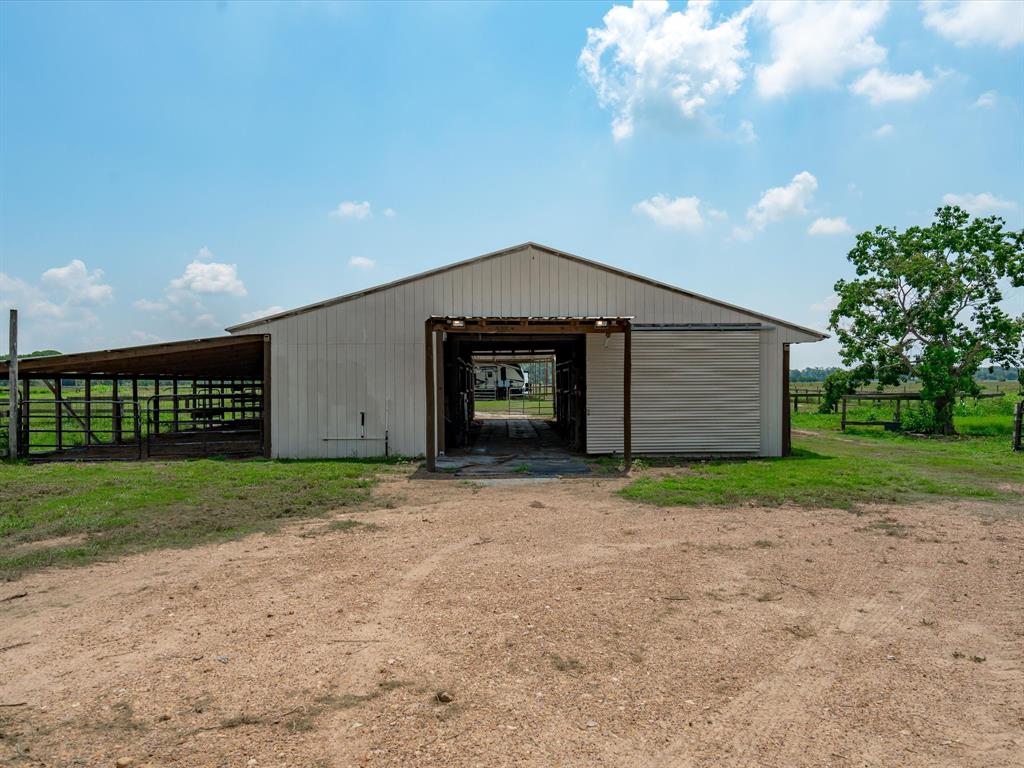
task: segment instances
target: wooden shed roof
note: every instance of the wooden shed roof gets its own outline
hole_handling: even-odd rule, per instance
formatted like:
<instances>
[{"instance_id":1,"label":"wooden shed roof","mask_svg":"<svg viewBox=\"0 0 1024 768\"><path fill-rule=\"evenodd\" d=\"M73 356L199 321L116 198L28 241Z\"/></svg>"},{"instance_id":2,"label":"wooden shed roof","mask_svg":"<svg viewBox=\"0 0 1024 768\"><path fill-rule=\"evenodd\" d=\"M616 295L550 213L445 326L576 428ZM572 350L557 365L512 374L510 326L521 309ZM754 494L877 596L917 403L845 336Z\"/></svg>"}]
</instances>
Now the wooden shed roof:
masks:
<instances>
[{"instance_id":1,"label":"wooden shed roof","mask_svg":"<svg viewBox=\"0 0 1024 768\"><path fill-rule=\"evenodd\" d=\"M18 367L19 378L86 375L105 376L157 376L195 378L252 378L261 376L263 371L262 355L264 338L263 334L247 334L162 343L107 350L19 359ZM8 376L8 362L0 362L0 377Z\"/></svg>"}]
</instances>

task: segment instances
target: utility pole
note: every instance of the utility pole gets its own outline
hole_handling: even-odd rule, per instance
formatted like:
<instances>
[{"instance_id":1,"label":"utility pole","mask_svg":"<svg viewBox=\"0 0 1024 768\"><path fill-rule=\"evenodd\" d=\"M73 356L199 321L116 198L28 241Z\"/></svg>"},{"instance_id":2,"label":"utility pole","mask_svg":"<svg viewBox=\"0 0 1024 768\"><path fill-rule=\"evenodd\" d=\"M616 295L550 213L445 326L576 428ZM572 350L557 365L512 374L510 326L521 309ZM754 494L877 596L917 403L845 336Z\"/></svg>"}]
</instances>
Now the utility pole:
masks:
<instances>
[{"instance_id":1,"label":"utility pole","mask_svg":"<svg viewBox=\"0 0 1024 768\"><path fill-rule=\"evenodd\" d=\"M18 455L18 420L17 416L18 370L17 333L17 309L10 309L9 334L9 404L8 429L8 452L11 459L16 459Z\"/></svg>"}]
</instances>

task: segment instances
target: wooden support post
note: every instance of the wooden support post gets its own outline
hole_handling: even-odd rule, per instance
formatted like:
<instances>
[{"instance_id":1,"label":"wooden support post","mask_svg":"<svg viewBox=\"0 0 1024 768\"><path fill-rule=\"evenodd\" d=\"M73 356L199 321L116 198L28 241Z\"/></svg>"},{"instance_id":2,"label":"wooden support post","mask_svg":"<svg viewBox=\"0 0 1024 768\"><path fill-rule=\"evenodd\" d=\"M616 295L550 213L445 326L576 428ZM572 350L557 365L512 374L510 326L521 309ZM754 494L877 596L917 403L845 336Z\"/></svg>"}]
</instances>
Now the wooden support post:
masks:
<instances>
[{"instance_id":1,"label":"wooden support post","mask_svg":"<svg viewBox=\"0 0 1024 768\"><path fill-rule=\"evenodd\" d=\"M631 338L631 325L627 324L624 329L623 386L623 454L625 473L630 471L632 460L631 409L631 381L632 361Z\"/></svg>"},{"instance_id":2,"label":"wooden support post","mask_svg":"<svg viewBox=\"0 0 1024 768\"><path fill-rule=\"evenodd\" d=\"M901 421L901 399L896 399L895 420L898 426Z\"/></svg>"},{"instance_id":3,"label":"wooden support post","mask_svg":"<svg viewBox=\"0 0 1024 768\"><path fill-rule=\"evenodd\" d=\"M172 432L177 432L179 428L179 407L178 403L179 387L179 381L177 376L172 381Z\"/></svg>"},{"instance_id":4,"label":"wooden support post","mask_svg":"<svg viewBox=\"0 0 1024 768\"><path fill-rule=\"evenodd\" d=\"M1013 450L1018 451L1024 450L1022 446L1022 425L1024 425L1024 401L1019 401L1016 405L1015 410L1013 432Z\"/></svg>"},{"instance_id":5,"label":"wooden support post","mask_svg":"<svg viewBox=\"0 0 1024 768\"><path fill-rule=\"evenodd\" d=\"M847 400L844 396L842 399L841 414L841 431L845 431L846 426L847 408Z\"/></svg>"},{"instance_id":6,"label":"wooden support post","mask_svg":"<svg viewBox=\"0 0 1024 768\"><path fill-rule=\"evenodd\" d=\"M122 441L122 415L121 404L119 398L119 382L116 376L111 379L112 391L112 427L114 442L120 444Z\"/></svg>"},{"instance_id":7,"label":"wooden support post","mask_svg":"<svg viewBox=\"0 0 1024 768\"><path fill-rule=\"evenodd\" d=\"M17 309L11 309L9 316L9 371L8 375L9 387L8 443L8 454L10 459L16 459L19 454L19 431L20 427L18 416L18 351L17 347L18 325L18 313Z\"/></svg>"},{"instance_id":8,"label":"wooden support post","mask_svg":"<svg viewBox=\"0 0 1024 768\"><path fill-rule=\"evenodd\" d=\"M140 423L139 392L138 383L138 374L132 377L132 396L134 416L133 414L135 428L132 430L136 440L141 436Z\"/></svg>"},{"instance_id":9,"label":"wooden support post","mask_svg":"<svg viewBox=\"0 0 1024 768\"><path fill-rule=\"evenodd\" d=\"M428 472L436 472L435 430L436 424L434 381L435 371L433 355L434 349L434 326L432 320L428 319L425 324L425 348L426 410L426 468Z\"/></svg>"},{"instance_id":10,"label":"wooden support post","mask_svg":"<svg viewBox=\"0 0 1024 768\"><path fill-rule=\"evenodd\" d=\"M160 418L160 402L159 398L160 390L160 381L159 376L154 378L154 394L153 401L154 419L153 430L155 434L159 434Z\"/></svg>"},{"instance_id":11,"label":"wooden support post","mask_svg":"<svg viewBox=\"0 0 1024 768\"><path fill-rule=\"evenodd\" d=\"M435 403L440 406L440 425L437 431L437 452L444 455L446 451L446 433L447 414L445 394L444 350L445 348L443 332L438 339L438 344L435 374L436 390L436 396Z\"/></svg>"},{"instance_id":12,"label":"wooden support post","mask_svg":"<svg viewBox=\"0 0 1024 768\"><path fill-rule=\"evenodd\" d=\"M86 375L84 384L85 408L85 416L86 446L91 445L93 436L92 431L92 376Z\"/></svg>"},{"instance_id":13,"label":"wooden support post","mask_svg":"<svg viewBox=\"0 0 1024 768\"><path fill-rule=\"evenodd\" d=\"M782 438L781 455L786 456L791 455L791 415L789 411L789 399L788 395L790 383L789 375L790 361L790 349L789 344L783 344L782 357L782 385L783 391ZM797 399L794 395L794 411L797 411Z\"/></svg>"},{"instance_id":14,"label":"wooden support post","mask_svg":"<svg viewBox=\"0 0 1024 768\"><path fill-rule=\"evenodd\" d=\"M54 380L54 384L51 390L54 396L55 416L55 432L56 450L60 452L63 448L63 413L62 380L60 375L57 375Z\"/></svg>"},{"instance_id":15,"label":"wooden support post","mask_svg":"<svg viewBox=\"0 0 1024 768\"><path fill-rule=\"evenodd\" d=\"M272 368L271 347L272 339L268 333L264 336L263 347L263 379L261 388L262 410L263 452L264 457L269 458L273 457L272 448L272 436L271 403L272 385L271 376Z\"/></svg>"}]
</instances>

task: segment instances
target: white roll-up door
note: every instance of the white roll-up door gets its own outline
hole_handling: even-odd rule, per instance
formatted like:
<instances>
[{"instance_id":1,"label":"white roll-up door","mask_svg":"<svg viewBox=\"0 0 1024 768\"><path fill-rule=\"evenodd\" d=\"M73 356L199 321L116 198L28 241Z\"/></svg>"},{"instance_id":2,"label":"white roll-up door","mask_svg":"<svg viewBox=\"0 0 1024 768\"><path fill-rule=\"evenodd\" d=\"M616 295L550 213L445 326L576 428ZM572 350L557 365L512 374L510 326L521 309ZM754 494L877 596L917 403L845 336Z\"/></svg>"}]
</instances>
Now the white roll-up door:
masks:
<instances>
[{"instance_id":1,"label":"white roll-up door","mask_svg":"<svg viewBox=\"0 0 1024 768\"><path fill-rule=\"evenodd\" d=\"M632 449L636 453L758 454L760 448L759 330L652 330L634 329L632 335ZM622 451L623 336L590 334L587 347L587 451L591 453Z\"/></svg>"}]
</instances>

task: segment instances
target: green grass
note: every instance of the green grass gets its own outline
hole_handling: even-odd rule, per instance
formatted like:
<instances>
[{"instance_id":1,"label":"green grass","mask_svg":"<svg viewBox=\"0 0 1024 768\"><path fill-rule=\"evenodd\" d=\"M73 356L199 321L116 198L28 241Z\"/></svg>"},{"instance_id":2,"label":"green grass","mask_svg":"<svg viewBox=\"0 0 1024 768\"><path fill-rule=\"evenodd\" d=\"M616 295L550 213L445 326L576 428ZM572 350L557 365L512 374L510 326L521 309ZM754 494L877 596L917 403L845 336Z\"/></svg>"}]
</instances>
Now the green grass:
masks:
<instances>
[{"instance_id":1,"label":"green grass","mask_svg":"<svg viewBox=\"0 0 1024 768\"><path fill-rule=\"evenodd\" d=\"M475 410L482 413L507 413L513 416L520 414L548 416L553 416L553 404L551 398L524 398L526 399L503 400L475 400Z\"/></svg>"},{"instance_id":2,"label":"green grass","mask_svg":"<svg viewBox=\"0 0 1024 768\"><path fill-rule=\"evenodd\" d=\"M620 492L626 498L661 506L733 505L747 503L778 505L788 503L815 508L852 508L868 502L895 503L942 498L980 499L1019 507L1020 494L1008 489L1010 485L1024 484L1024 458L1012 452L1009 440L1003 437L925 439L883 432L879 429L863 428L845 433L819 431L809 435L794 435L794 454L788 458L741 461L724 461L693 465L662 478L639 478Z\"/></svg>"},{"instance_id":3,"label":"green grass","mask_svg":"<svg viewBox=\"0 0 1024 768\"><path fill-rule=\"evenodd\" d=\"M338 508L356 508L367 504L381 461L231 461L201 460L175 462L55 464L0 463L0 578L9 578L44 566L86 563L153 548L186 547L211 541L234 538L256 531L271 530L290 520L320 516Z\"/></svg>"}]
</instances>

